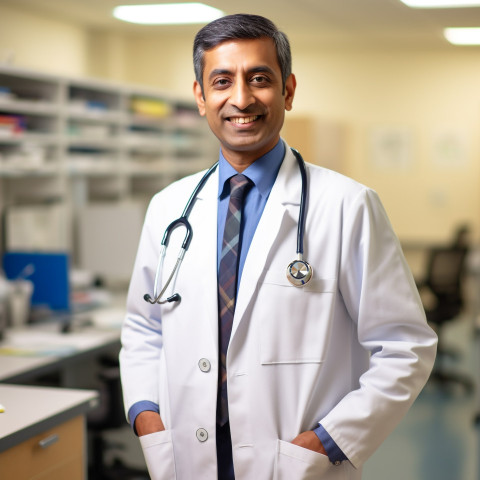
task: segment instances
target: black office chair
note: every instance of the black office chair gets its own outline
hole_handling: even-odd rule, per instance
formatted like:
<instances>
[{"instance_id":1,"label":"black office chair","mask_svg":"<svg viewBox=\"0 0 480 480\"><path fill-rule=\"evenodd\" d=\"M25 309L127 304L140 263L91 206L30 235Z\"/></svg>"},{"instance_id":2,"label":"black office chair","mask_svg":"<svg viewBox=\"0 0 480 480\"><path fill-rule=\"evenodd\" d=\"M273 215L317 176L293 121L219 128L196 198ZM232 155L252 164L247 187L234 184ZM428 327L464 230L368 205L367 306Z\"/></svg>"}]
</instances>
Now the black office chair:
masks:
<instances>
[{"instance_id":1,"label":"black office chair","mask_svg":"<svg viewBox=\"0 0 480 480\"><path fill-rule=\"evenodd\" d=\"M459 372L449 370L446 364L449 359L456 359L460 353L444 345L444 328L447 323L457 320L462 312L464 306L463 281L468 247L460 242L456 242L451 246L430 249L426 277L424 281L418 285L419 289L428 289L434 300L434 305L425 309L428 322L436 332L438 337L437 359L430 379L444 386L457 384L462 386L470 393L473 389L473 381L467 376Z\"/></svg>"},{"instance_id":2,"label":"black office chair","mask_svg":"<svg viewBox=\"0 0 480 480\"><path fill-rule=\"evenodd\" d=\"M98 408L87 415L87 426L90 443L89 467L88 480L150 480L147 470L138 469L127 465L116 457L111 464L107 464L105 460L105 453L113 448L123 448L121 444L106 441L103 435L105 431L122 428L126 425L122 396L119 366L116 359L108 357L100 358L100 365L99 380L100 404Z\"/></svg>"}]
</instances>

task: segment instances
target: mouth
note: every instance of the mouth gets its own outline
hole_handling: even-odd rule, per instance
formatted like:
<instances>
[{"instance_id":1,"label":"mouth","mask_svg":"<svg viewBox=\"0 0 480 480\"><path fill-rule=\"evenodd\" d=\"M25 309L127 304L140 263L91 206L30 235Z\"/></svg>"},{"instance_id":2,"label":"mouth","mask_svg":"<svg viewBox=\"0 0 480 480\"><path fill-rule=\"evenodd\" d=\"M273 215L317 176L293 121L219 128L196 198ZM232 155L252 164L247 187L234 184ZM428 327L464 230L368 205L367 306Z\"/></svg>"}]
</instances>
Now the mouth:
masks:
<instances>
[{"instance_id":1,"label":"mouth","mask_svg":"<svg viewBox=\"0 0 480 480\"><path fill-rule=\"evenodd\" d=\"M233 124L242 125L254 123L256 121L262 117L259 115L250 115L252 116L242 117L228 117L227 120Z\"/></svg>"}]
</instances>

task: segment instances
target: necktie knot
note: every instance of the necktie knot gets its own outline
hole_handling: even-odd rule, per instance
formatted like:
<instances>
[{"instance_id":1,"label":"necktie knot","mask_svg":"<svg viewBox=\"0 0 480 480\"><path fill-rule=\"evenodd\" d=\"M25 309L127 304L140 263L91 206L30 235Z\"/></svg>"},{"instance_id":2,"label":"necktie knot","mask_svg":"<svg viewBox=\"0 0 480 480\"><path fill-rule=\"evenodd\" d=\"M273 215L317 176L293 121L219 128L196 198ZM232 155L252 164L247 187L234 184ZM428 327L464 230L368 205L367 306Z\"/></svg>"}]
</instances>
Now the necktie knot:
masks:
<instances>
[{"instance_id":1,"label":"necktie knot","mask_svg":"<svg viewBox=\"0 0 480 480\"><path fill-rule=\"evenodd\" d=\"M230 178L230 198L239 199L243 198L244 194L245 194L246 188L252 184L251 180L243 174L237 174Z\"/></svg>"}]
</instances>

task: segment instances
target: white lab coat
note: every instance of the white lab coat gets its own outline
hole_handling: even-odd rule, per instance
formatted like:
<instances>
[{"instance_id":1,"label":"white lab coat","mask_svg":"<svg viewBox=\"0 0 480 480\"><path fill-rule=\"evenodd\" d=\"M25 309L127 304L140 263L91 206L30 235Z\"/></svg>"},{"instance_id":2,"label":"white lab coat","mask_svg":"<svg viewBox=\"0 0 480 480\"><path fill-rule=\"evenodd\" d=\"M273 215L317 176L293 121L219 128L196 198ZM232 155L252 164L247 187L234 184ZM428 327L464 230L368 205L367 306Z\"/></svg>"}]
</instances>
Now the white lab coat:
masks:
<instances>
[{"instance_id":1,"label":"white lab coat","mask_svg":"<svg viewBox=\"0 0 480 480\"><path fill-rule=\"evenodd\" d=\"M238 292L234 323L227 357L229 410L235 472L237 480L359 480L363 463L392 431L422 389L433 365L437 338L427 325L416 287L381 203L373 191L335 172L308 164L309 189L305 239L305 259L313 266L314 276L310 283L301 288L291 286L286 279L286 267L295 257L301 180L295 159L289 147L250 247ZM140 399L158 403L166 431L140 438L152 478L164 480L213 480L217 478L215 437L218 357L217 268L216 255L218 174L214 173L200 193L190 216L194 237L178 274L175 289L182 297L181 303L151 306L143 300L144 293L152 293L161 240L166 226L179 215L201 176L197 174L170 185L153 198L146 217L128 297L128 310L122 334L121 368L126 410ZM350 460L333 466L327 457L288 443L301 432L316 427L320 422ZM172 235L163 273L164 278L171 273L185 230L181 229Z\"/></svg>"}]
</instances>

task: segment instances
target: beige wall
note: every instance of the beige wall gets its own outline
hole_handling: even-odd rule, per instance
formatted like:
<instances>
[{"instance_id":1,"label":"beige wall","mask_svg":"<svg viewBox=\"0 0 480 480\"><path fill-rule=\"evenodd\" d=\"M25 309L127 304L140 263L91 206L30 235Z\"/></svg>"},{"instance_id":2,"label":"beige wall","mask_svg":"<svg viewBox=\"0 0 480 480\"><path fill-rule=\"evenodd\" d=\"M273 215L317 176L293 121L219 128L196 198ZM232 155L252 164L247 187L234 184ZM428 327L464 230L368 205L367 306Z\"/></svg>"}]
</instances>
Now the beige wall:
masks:
<instances>
[{"instance_id":1,"label":"beige wall","mask_svg":"<svg viewBox=\"0 0 480 480\"><path fill-rule=\"evenodd\" d=\"M89 53L88 74L95 77L101 77L134 84L157 88L171 92L175 95L192 99L193 71L192 60L192 51L193 35L180 36L150 35L122 35L113 32L93 31L89 35L88 45Z\"/></svg>"},{"instance_id":2,"label":"beige wall","mask_svg":"<svg viewBox=\"0 0 480 480\"><path fill-rule=\"evenodd\" d=\"M41 15L2 4L0 0L0 64L7 63L55 74L85 75L87 69L88 55L88 31L78 26L70 24Z\"/></svg>"},{"instance_id":3,"label":"beige wall","mask_svg":"<svg viewBox=\"0 0 480 480\"><path fill-rule=\"evenodd\" d=\"M312 48L296 51L294 69L297 73L298 86L295 106L297 110L344 123L348 130L348 146L344 171L358 180L376 189L380 194L395 227L402 238L417 240L447 239L455 225L464 221L474 224L477 232L480 219L480 146L478 141L480 128L480 53L478 49L412 50L374 50L326 51ZM384 127L404 130L410 137L410 162L402 168L374 165L370 143L372 132ZM458 149L449 156L444 147L440 152L439 139Z\"/></svg>"},{"instance_id":4,"label":"beige wall","mask_svg":"<svg viewBox=\"0 0 480 480\"><path fill-rule=\"evenodd\" d=\"M379 193L395 228L402 239L416 241L441 241L447 239L456 225L464 221L473 225L476 236L480 236L480 146L478 141L480 128L480 50L473 48L447 48L439 50L374 48L334 49L316 45L306 46L297 44L293 37L294 69L299 84L291 117L313 118L315 125L341 125L345 143L339 170L376 189ZM124 35L109 32L89 31L57 20L4 6L0 3L0 62L12 54L16 65L68 75L86 75L157 87L191 99L193 72L191 61L192 36L170 37L159 35ZM405 165L377 165L373 159L370 138L380 127L405 132L410 150ZM439 151L439 139L443 141L445 147Z\"/></svg>"}]
</instances>

